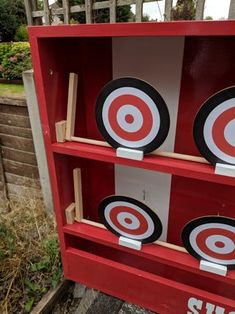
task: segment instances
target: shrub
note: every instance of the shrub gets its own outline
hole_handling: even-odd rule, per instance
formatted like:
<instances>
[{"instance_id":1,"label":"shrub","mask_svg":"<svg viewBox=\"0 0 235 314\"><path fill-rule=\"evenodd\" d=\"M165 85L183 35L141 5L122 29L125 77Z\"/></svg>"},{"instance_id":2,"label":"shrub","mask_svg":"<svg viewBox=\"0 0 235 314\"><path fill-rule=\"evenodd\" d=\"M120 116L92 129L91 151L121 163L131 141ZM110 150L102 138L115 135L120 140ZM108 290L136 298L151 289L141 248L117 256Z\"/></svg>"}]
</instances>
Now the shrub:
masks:
<instances>
[{"instance_id":1,"label":"shrub","mask_svg":"<svg viewBox=\"0 0 235 314\"><path fill-rule=\"evenodd\" d=\"M16 79L22 79L22 73L23 71L31 69L32 66L31 61L30 50L29 43L27 42L17 42L12 44L11 43L9 52L5 54L3 58L2 65L2 73L3 77L9 80Z\"/></svg>"},{"instance_id":2,"label":"shrub","mask_svg":"<svg viewBox=\"0 0 235 314\"><path fill-rule=\"evenodd\" d=\"M16 33L14 39L16 42L23 41L21 42L28 41L28 35L27 26L25 25L21 25L17 28Z\"/></svg>"},{"instance_id":3,"label":"shrub","mask_svg":"<svg viewBox=\"0 0 235 314\"><path fill-rule=\"evenodd\" d=\"M1 66L4 57L9 51L11 47L11 45L6 43L0 43L0 77L2 77L2 70L3 72L2 64Z\"/></svg>"}]
</instances>

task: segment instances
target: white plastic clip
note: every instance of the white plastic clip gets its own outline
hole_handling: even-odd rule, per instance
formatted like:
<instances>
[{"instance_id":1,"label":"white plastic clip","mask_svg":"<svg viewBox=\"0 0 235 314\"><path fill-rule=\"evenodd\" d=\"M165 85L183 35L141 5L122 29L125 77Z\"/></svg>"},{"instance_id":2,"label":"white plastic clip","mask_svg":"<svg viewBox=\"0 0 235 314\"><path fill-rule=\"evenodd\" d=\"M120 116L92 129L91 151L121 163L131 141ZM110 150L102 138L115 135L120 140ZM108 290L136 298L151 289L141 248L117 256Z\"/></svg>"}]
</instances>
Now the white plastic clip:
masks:
<instances>
[{"instance_id":1,"label":"white plastic clip","mask_svg":"<svg viewBox=\"0 0 235 314\"><path fill-rule=\"evenodd\" d=\"M135 160L143 160L144 155L143 152L143 151L126 148L120 147L116 149L116 156L119 157Z\"/></svg>"},{"instance_id":2,"label":"white plastic clip","mask_svg":"<svg viewBox=\"0 0 235 314\"><path fill-rule=\"evenodd\" d=\"M119 245L130 248L136 250L141 250L142 244L140 241L135 240L124 237L120 236L122 237L119 237Z\"/></svg>"},{"instance_id":3,"label":"white plastic clip","mask_svg":"<svg viewBox=\"0 0 235 314\"><path fill-rule=\"evenodd\" d=\"M232 177L235 177L235 166L227 164L216 163L215 170L215 174L220 175Z\"/></svg>"},{"instance_id":4,"label":"white plastic clip","mask_svg":"<svg viewBox=\"0 0 235 314\"><path fill-rule=\"evenodd\" d=\"M201 260L200 263L200 270L201 270L212 273L222 276L226 276L227 272L227 267L223 265L217 264L203 260Z\"/></svg>"}]
</instances>

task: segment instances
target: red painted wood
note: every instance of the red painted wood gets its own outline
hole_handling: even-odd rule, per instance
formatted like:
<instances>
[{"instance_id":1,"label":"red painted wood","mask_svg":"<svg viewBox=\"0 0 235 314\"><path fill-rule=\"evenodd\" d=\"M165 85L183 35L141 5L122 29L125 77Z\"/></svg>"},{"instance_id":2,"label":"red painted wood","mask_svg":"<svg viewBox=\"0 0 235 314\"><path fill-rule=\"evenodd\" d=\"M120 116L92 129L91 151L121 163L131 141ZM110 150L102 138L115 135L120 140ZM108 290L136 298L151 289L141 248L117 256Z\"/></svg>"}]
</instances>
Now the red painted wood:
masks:
<instances>
[{"instance_id":1,"label":"red painted wood","mask_svg":"<svg viewBox=\"0 0 235 314\"><path fill-rule=\"evenodd\" d=\"M91 25L87 24L73 25L65 25L49 27L39 26L29 27L29 33L31 38L35 37L40 38L71 37L105 37L128 36L200 36L207 35L212 36L231 35L235 35L235 22L230 20L231 21L189 21L169 22L147 23L127 23L105 24L101 24Z\"/></svg>"},{"instance_id":2,"label":"red painted wood","mask_svg":"<svg viewBox=\"0 0 235 314\"><path fill-rule=\"evenodd\" d=\"M189 297L194 297L204 301L202 313L205 313L206 301L225 308L225 314L235 309L233 292L235 283L235 271L229 271L226 278L198 270L198 261L189 255L154 245L147 245L139 252L118 246L117 238L108 231L82 224L65 225L64 209L74 200L72 176L72 168L81 166L82 172L85 217L97 220L96 208L101 198L114 191L113 163L116 163L173 174L172 191L175 195L175 199L171 199L171 213L175 212L176 216L170 216L170 220L176 223L168 228L174 230L170 238L178 244L180 228L185 220L181 216L190 219L193 212L198 215L197 208L201 210L203 202L208 205L204 212L209 212L215 207L219 208L220 213L227 213L233 204L230 192L235 184L235 179L214 175L212 166L148 155L142 162L117 158L113 149L76 143L55 144L55 122L66 118L68 79L69 72L79 72L78 89L78 108L76 128L76 134L100 139L94 120L93 111L96 96L100 88L112 77L112 64L111 37L120 36L192 36L187 40L184 66L191 60L187 53L194 49L195 71L200 67L200 58L206 62L208 48L220 55L220 46L207 44L212 37L205 39L195 36L218 36L212 41L223 43L222 54L228 49L233 49L223 61L225 73L234 50L231 35L235 35L235 21L195 22L109 24L47 27L29 27L35 79L45 145L46 149L62 255L65 276L129 301L146 307L161 313L187 313L187 305ZM191 139L185 138L185 133L190 138L188 128L179 122L188 117L184 105L187 101L187 94L192 88L184 83L188 78L183 74L178 129L182 129L184 133L183 141L189 145L188 150L194 152L195 147L190 144ZM198 95L193 94L196 100L207 96L210 81L205 71L201 79L204 84L199 84L200 76L196 73L197 81L196 86ZM216 75L227 75L217 71L211 91L220 86L216 81ZM181 134L177 132L176 150L182 150L178 139ZM219 78L218 82L233 82L232 71L227 81ZM213 63L217 66L216 58L212 56ZM204 49L199 49L202 42L204 42ZM187 110L192 105L189 101ZM209 207L209 199L213 200ZM219 64L218 69L224 69ZM180 210L183 201L185 205ZM189 111L190 119L193 114Z\"/></svg>"},{"instance_id":3,"label":"red painted wood","mask_svg":"<svg viewBox=\"0 0 235 314\"><path fill-rule=\"evenodd\" d=\"M84 158L99 160L102 160L107 162L120 164L152 170L166 173L170 173L175 175L198 179L200 180L214 182L229 185L235 186L235 179L230 177L222 176L214 174L214 167L210 165L176 159L164 157L153 155L146 155L142 161L137 161L116 157L116 152L111 148L102 147L94 145L85 144L83 143L67 142L62 144L60 143L56 143L52 144L52 150L57 153L78 156Z\"/></svg>"},{"instance_id":4,"label":"red painted wood","mask_svg":"<svg viewBox=\"0 0 235 314\"><path fill-rule=\"evenodd\" d=\"M185 39L185 44L184 57L178 114L175 144L175 151L178 152L193 155L200 155L194 142L193 135L193 122L197 112L206 99L220 90L230 86L235 85L235 79L234 75L235 69L235 65L232 61L235 51L235 42L233 37L191 37ZM195 218L206 215L222 215L235 218L235 213L233 209L235 205L234 190L233 186L225 186L218 183L224 183L223 179L214 181L219 184L207 183L173 176L172 179L170 205L168 225L168 241L180 245L182 244L180 236L183 228L186 223Z\"/></svg>"},{"instance_id":5,"label":"red painted wood","mask_svg":"<svg viewBox=\"0 0 235 314\"><path fill-rule=\"evenodd\" d=\"M207 291L194 288L188 285L183 284L140 270L137 271L134 267L127 266L74 248L68 248L66 252L66 257L68 260L68 272L65 274L67 278L84 283L97 289L101 287L104 292L111 294L115 296L143 306L162 314L169 313L169 314L182 313L187 313L187 306L189 298L194 297L207 302L218 305L225 308L227 313L235 309L235 301L207 292Z\"/></svg>"},{"instance_id":6,"label":"red painted wood","mask_svg":"<svg viewBox=\"0 0 235 314\"><path fill-rule=\"evenodd\" d=\"M72 225L67 225L63 227L64 232L71 235L89 240L110 247L114 248L121 252L126 252L132 255L140 256L146 259L161 263L170 267L173 267L179 270L183 270L189 274L194 274L203 278L202 282L208 281L208 277L219 281L220 282L224 282L230 285L235 285L235 271L228 271L227 277L218 276L214 274L210 273L203 272L199 270L199 262L187 253L181 252L163 247L156 244L143 245L141 251L137 251L126 248L118 245L118 241L117 237L110 232L106 230L81 223L76 223Z\"/></svg>"}]
</instances>

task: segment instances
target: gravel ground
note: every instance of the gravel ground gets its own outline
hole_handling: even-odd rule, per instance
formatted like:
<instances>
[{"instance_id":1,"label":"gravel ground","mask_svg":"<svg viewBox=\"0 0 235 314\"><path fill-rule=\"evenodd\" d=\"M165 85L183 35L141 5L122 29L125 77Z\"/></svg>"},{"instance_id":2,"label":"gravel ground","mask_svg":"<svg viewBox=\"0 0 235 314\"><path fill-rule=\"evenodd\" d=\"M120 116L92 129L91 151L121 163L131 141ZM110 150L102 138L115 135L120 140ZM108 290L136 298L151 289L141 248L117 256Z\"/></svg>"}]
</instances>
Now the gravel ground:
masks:
<instances>
[{"instance_id":1,"label":"gravel ground","mask_svg":"<svg viewBox=\"0 0 235 314\"><path fill-rule=\"evenodd\" d=\"M155 314L150 311L135 305L128 303L95 290L94 289L90 289L80 284L73 284L66 293L50 314L134 314Z\"/></svg>"}]
</instances>

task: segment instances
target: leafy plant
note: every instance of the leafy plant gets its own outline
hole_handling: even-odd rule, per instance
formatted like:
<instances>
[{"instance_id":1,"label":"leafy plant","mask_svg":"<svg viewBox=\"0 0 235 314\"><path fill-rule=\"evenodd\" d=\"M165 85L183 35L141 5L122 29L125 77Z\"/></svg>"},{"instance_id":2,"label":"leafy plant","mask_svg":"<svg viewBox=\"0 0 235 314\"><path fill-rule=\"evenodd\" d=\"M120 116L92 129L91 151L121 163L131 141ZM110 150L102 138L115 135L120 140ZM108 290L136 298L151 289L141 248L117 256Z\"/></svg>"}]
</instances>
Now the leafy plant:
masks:
<instances>
[{"instance_id":1,"label":"leafy plant","mask_svg":"<svg viewBox=\"0 0 235 314\"><path fill-rule=\"evenodd\" d=\"M175 7L172 9L171 14L171 19L174 20L195 20L196 10L195 4L195 0L178 0Z\"/></svg>"},{"instance_id":2,"label":"leafy plant","mask_svg":"<svg viewBox=\"0 0 235 314\"><path fill-rule=\"evenodd\" d=\"M32 67L29 43L27 42L17 42L12 44L11 43L9 52L7 52L3 58L2 63L2 76L7 79L9 80L14 79L21 79L22 77L22 72L26 70L28 70Z\"/></svg>"},{"instance_id":3,"label":"leafy plant","mask_svg":"<svg viewBox=\"0 0 235 314\"><path fill-rule=\"evenodd\" d=\"M21 42L28 41L29 37L28 36L27 26L25 25L21 25L17 28L16 33L14 39L16 42L20 42L21 40Z\"/></svg>"}]
</instances>

